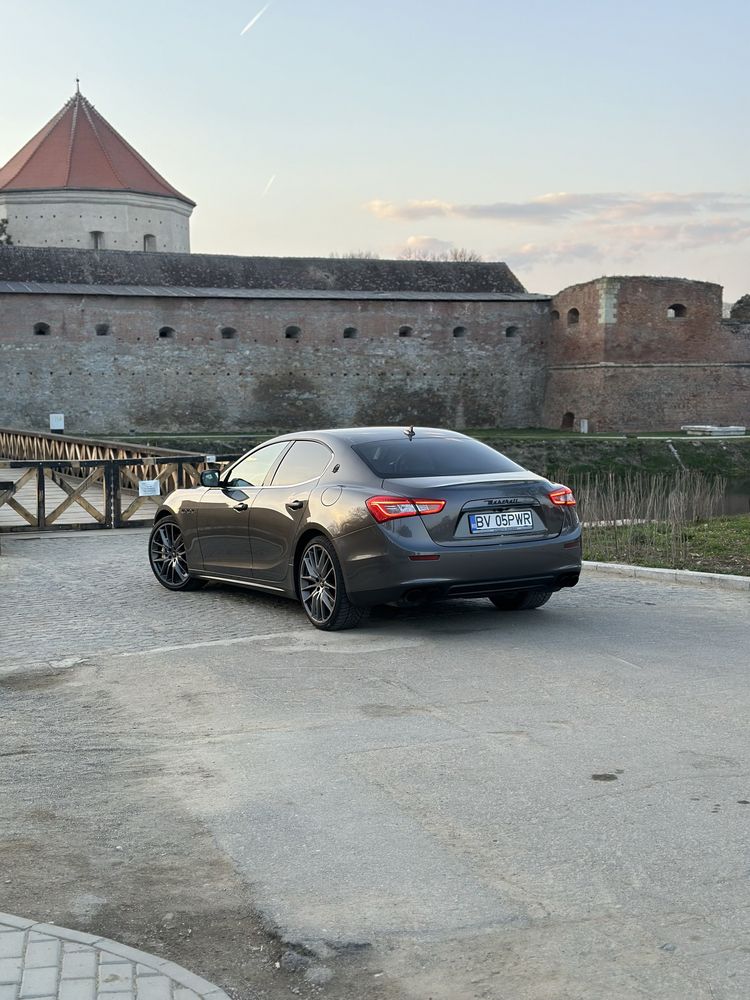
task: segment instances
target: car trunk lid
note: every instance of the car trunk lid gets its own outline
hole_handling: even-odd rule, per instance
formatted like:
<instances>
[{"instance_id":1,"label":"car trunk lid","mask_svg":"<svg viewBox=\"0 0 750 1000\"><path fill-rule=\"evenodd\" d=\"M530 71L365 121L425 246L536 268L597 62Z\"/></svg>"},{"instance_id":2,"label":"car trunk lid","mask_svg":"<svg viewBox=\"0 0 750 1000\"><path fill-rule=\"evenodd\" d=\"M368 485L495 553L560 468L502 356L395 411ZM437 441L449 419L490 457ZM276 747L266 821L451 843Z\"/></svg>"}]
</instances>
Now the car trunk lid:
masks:
<instances>
[{"instance_id":1,"label":"car trunk lid","mask_svg":"<svg viewBox=\"0 0 750 1000\"><path fill-rule=\"evenodd\" d=\"M383 480L384 493L411 499L442 499L446 505L439 514L422 515L422 521L434 542L445 545L490 544L552 537L560 534L565 520L564 510L549 500L550 484L546 479L529 472L521 471L509 473L497 473L477 476L416 478Z\"/></svg>"}]
</instances>

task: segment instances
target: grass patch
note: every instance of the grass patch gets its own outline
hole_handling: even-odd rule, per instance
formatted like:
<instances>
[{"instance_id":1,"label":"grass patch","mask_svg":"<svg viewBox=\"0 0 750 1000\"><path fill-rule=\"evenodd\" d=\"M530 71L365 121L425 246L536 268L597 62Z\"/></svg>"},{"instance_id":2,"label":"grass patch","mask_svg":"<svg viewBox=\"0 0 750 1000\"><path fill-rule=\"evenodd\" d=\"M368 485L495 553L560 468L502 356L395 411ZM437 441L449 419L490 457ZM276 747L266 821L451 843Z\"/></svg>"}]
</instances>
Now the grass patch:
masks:
<instances>
[{"instance_id":1,"label":"grass patch","mask_svg":"<svg viewBox=\"0 0 750 1000\"><path fill-rule=\"evenodd\" d=\"M584 532L584 558L604 562L625 562L630 564L750 576L750 514L710 518L692 523L659 522L651 524L589 527Z\"/></svg>"}]
</instances>

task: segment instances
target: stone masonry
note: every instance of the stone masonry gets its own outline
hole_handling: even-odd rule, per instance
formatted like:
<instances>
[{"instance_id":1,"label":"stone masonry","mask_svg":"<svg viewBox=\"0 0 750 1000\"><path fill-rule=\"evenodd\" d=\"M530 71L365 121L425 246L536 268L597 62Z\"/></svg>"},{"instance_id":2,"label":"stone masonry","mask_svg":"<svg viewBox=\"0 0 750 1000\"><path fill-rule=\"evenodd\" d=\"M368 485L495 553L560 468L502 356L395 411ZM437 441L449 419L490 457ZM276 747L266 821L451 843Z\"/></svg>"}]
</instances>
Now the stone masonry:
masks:
<instances>
[{"instance_id":1,"label":"stone masonry","mask_svg":"<svg viewBox=\"0 0 750 1000\"><path fill-rule=\"evenodd\" d=\"M675 278L609 277L567 288L554 297L528 294L504 264L288 258L242 258L207 255L125 253L2 247L0 257L0 425L45 429L49 412L64 411L68 431L86 434L120 434L135 431L211 432L374 423L422 423L469 427L574 426L587 417L591 430L670 430L684 423L750 424L750 321L743 315L721 320L721 286Z\"/></svg>"}]
</instances>

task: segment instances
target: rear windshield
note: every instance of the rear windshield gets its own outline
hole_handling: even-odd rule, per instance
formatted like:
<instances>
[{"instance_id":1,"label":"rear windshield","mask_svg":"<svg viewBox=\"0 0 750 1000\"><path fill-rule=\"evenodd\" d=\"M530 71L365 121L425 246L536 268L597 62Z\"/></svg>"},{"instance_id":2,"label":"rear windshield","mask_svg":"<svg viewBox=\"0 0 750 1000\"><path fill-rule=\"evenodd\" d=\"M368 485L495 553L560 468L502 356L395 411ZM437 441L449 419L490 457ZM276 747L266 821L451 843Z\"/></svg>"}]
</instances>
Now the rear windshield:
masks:
<instances>
[{"instance_id":1,"label":"rear windshield","mask_svg":"<svg viewBox=\"0 0 750 1000\"><path fill-rule=\"evenodd\" d=\"M417 437L410 439L391 439L352 445L353 449L364 461L377 477L387 479L422 478L440 476L455 476L478 475L520 471L521 467L490 447L470 438Z\"/></svg>"}]
</instances>

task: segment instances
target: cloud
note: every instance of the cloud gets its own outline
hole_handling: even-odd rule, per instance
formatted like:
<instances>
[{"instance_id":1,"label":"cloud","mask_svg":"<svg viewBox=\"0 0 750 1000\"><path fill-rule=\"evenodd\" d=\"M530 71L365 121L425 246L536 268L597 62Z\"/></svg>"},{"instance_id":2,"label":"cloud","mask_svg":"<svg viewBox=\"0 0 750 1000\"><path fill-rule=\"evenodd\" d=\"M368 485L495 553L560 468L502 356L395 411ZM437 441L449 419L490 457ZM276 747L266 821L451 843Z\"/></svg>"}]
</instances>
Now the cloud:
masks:
<instances>
[{"instance_id":1,"label":"cloud","mask_svg":"<svg viewBox=\"0 0 750 1000\"><path fill-rule=\"evenodd\" d=\"M446 252L452 249L455 244L451 241L443 240L435 237L420 235L412 235L406 239L403 249L418 251L426 253L441 253Z\"/></svg>"},{"instance_id":2,"label":"cloud","mask_svg":"<svg viewBox=\"0 0 750 1000\"><path fill-rule=\"evenodd\" d=\"M529 242L513 247L506 247L497 253L496 257L518 268L532 268L544 265L557 266L579 261L598 261L603 270L609 264L631 263L656 251L664 255L672 255L715 247L735 246L750 240L750 220L718 218L714 217L703 221L646 225L640 224L609 227L603 231L594 227L579 226L581 236L588 234L588 239L541 242Z\"/></svg>"},{"instance_id":3,"label":"cloud","mask_svg":"<svg viewBox=\"0 0 750 1000\"><path fill-rule=\"evenodd\" d=\"M526 243L514 249L508 249L498 257L511 265L533 267L540 264L549 264L554 265L571 262L573 260L590 260L601 259L603 252L599 245L588 242L581 242L566 241L548 244L540 243Z\"/></svg>"},{"instance_id":4,"label":"cloud","mask_svg":"<svg viewBox=\"0 0 750 1000\"><path fill-rule=\"evenodd\" d=\"M378 199L368 202L365 207L376 217L389 220L412 221L438 217L471 220L496 220L517 223L546 223L585 220L607 223L652 216L684 217L706 212L735 213L750 210L750 196L718 192L700 192L680 194L669 192L651 192L635 194L622 192L584 193L556 192L541 195L527 201L468 204L453 203L437 199L413 200L400 204Z\"/></svg>"}]
</instances>

